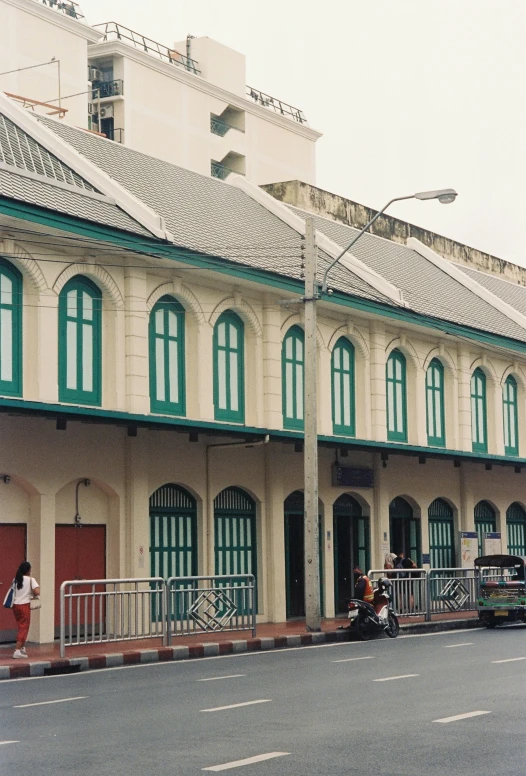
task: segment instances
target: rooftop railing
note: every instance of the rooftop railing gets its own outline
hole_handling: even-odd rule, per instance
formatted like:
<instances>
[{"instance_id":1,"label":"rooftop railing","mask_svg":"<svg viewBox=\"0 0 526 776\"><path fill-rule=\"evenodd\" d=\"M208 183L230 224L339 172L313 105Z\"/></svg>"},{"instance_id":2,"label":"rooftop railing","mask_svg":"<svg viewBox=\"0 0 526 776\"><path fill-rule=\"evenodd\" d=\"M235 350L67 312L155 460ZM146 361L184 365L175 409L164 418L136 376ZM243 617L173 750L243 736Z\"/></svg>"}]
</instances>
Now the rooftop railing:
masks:
<instances>
[{"instance_id":1,"label":"rooftop railing","mask_svg":"<svg viewBox=\"0 0 526 776\"><path fill-rule=\"evenodd\" d=\"M246 86L246 95L259 105L272 110L277 113L291 118L301 124L306 124L307 120L303 112L299 109L249 86Z\"/></svg>"},{"instance_id":2,"label":"rooftop railing","mask_svg":"<svg viewBox=\"0 0 526 776\"><path fill-rule=\"evenodd\" d=\"M143 35L114 22L109 22L92 26L101 32L105 41L109 41L118 40L122 42L170 64L183 68L195 74L200 74L197 61L185 56L179 52L150 39Z\"/></svg>"},{"instance_id":3,"label":"rooftop railing","mask_svg":"<svg viewBox=\"0 0 526 776\"><path fill-rule=\"evenodd\" d=\"M69 16L78 20L84 20L84 16L81 11L80 6L74 2L63 2L60 0L36 0L36 1L57 11L67 16Z\"/></svg>"}]
</instances>

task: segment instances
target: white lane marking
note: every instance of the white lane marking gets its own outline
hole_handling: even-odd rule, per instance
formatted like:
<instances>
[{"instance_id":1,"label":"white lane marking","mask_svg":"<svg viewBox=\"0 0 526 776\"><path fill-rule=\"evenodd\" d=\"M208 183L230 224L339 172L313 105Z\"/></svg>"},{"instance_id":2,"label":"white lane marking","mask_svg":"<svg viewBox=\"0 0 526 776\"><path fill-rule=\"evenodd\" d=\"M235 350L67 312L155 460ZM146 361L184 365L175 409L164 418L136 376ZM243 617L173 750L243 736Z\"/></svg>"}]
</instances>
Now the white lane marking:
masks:
<instances>
[{"instance_id":1,"label":"white lane marking","mask_svg":"<svg viewBox=\"0 0 526 776\"><path fill-rule=\"evenodd\" d=\"M20 743L20 741L16 740L8 740L4 741L0 741L0 745L5 745L9 744Z\"/></svg>"},{"instance_id":2,"label":"white lane marking","mask_svg":"<svg viewBox=\"0 0 526 776\"><path fill-rule=\"evenodd\" d=\"M291 753L283 752L272 752L260 755L219 765L203 768L202 771L212 771L217 772L252 764L275 758L289 755Z\"/></svg>"},{"instance_id":3,"label":"white lane marking","mask_svg":"<svg viewBox=\"0 0 526 776\"><path fill-rule=\"evenodd\" d=\"M515 657L517 658L513 658L498 660L490 661L494 664L505 663L526 660L526 657Z\"/></svg>"},{"instance_id":4,"label":"white lane marking","mask_svg":"<svg viewBox=\"0 0 526 776\"><path fill-rule=\"evenodd\" d=\"M235 708L243 707L258 704L270 702L272 701L269 699L261 699L257 700L228 705L200 710L202 712L213 712Z\"/></svg>"},{"instance_id":5,"label":"white lane marking","mask_svg":"<svg viewBox=\"0 0 526 776\"><path fill-rule=\"evenodd\" d=\"M444 723L444 724L465 719L488 714L492 711L488 711L478 710L480 711L475 711L435 720L433 721L440 723Z\"/></svg>"},{"instance_id":6,"label":"white lane marking","mask_svg":"<svg viewBox=\"0 0 526 776\"><path fill-rule=\"evenodd\" d=\"M214 677L204 678L196 680L197 681L202 682L215 681L219 680L236 678L240 677L244 677L247 675L243 674L236 674L232 675L218 676Z\"/></svg>"},{"instance_id":7,"label":"white lane marking","mask_svg":"<svg viewBox=\"0 0 526 776\"><path fill-rule=\"evenodd\" d=\"M399 675L390 677L374 679L373 681L378 682L383 682L395 680L408 678L417 677L420 675L418 674L409 674L405 675Z\"/></svg>"},{"instance_id":8,"label":"white lane marking","mask_svg":"<svg viewBox=\"0 0 526 776\"><path fill-rule=\"evenodd\" d=\"M374 656L365 656L361 657L356 657L343 659L335 660L334 660L330 662L337 663L351 662L354 661L363 660L374 659Z\"/></svg>"},{"instance_id":9,"label":"white lane marking","mask_svg":"<svg viewBox=\"0 0 526 776\"><path fill-rule=\"evenodd\" d=\"M89 696L78 696L76 697L65 698L48 701L31 703L27 704L13 706L13 708L24 708L36 706L47 705L52 704L61 703L83 699L85 699Z\"/></svg>"},{"instance_id":10,"label":"white lane marking","mask_svg":"<svg viewBox=\"0 0 526 776\"><path fill-rule=\"evenodd\" d=\"M454 648L459 647L472 646L473 644L473 642L465 642L467 643L463 643L448 645L444 645L444 648Z\"/></svg>"}]
</instances>

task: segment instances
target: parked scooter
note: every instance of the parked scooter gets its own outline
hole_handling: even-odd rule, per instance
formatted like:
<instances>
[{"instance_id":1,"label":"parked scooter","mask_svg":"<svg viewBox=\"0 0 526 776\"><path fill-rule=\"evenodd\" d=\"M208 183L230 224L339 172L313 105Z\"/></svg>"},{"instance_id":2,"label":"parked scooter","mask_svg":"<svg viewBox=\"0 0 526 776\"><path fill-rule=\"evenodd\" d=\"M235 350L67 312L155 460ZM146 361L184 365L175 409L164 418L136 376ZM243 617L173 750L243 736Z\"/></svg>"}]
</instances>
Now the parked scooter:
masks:
<instances>
[{"instance_id":1,"label":"parked scooter","mask_svg":"<svg viewBox=\"0 0 526 776\"><path fill-rule=\"evenodd\" d=\"M384 632L391 638L397 637L399 633L399 621L391 604L392 598L392 584L388 579L382 578L378 580L372 604L359 599L350 599L348 603L348 617L350 621L349 626L362 640L370 640L374 635Z\"/></svg>"}]
</instances>

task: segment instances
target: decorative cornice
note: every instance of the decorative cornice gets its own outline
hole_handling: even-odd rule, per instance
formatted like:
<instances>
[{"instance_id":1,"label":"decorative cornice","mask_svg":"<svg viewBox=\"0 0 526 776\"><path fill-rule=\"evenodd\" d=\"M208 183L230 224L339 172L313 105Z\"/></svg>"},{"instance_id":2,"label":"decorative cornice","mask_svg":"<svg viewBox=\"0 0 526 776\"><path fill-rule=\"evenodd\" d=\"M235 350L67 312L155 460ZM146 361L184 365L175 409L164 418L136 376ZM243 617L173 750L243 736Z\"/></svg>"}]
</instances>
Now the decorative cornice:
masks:
<instances>
[{"instance_id":1,"label":"decorative cornice","mask_svg":"<svg viewBox=\"0 0 526 776\"><path fill-rule=\"evenodd\" d=\"M102 266L94 264L86 265L82 263L76 263L70 265L60 273L53 286L53 290L58 296L67 282L76 276L81 275L88 277L101 287L108 295L119 310L124 308L124 299L116 283L109 273Z\"/></svg>"}]
</instances>

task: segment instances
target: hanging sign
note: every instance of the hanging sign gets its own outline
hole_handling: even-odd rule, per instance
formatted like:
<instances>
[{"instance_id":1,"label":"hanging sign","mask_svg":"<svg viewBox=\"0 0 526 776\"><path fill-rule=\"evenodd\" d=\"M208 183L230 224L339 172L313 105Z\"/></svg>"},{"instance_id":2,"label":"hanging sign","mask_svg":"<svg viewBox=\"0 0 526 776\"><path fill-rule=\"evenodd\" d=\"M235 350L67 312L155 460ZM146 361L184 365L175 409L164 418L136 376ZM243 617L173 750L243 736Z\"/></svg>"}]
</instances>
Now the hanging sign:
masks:
<instances>
[{"instance_id":1,"label":"hanging sign","mask_svg":"<svg viewBox=\"0 0 526 776\"><path fill-rule=\"evenodd\" d=\"M333 464L332 471L332 482L333 486L339 486L365 488L372 488L374 484L374 473L373 469L345 466L338 464Z\"/></svg>"}]
</instances>

